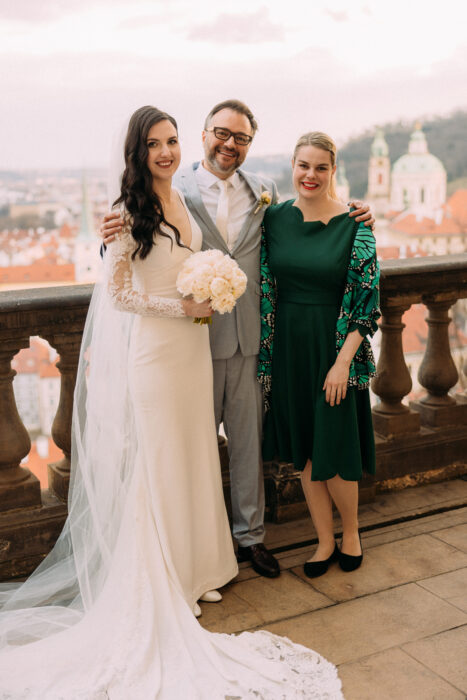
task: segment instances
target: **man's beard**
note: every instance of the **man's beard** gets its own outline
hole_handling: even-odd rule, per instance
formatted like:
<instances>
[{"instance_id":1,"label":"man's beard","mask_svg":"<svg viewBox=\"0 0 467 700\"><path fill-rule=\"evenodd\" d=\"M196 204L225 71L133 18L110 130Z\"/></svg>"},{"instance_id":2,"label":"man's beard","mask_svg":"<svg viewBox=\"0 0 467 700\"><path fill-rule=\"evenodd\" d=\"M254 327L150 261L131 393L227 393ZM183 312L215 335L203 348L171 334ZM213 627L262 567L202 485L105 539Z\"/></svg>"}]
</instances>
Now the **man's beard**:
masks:
<instances>
[{"instance_id":1,"label":"man's beard","mask_svg":"<svg viewBox=\"0 0 467 700\"><path fill-rule=\"evenodd\" d=\"M241 164L239 160L239 155L240 154L236 153L235 161L230 165L222 166L216 158L216 154L217 150L215 149L205 153L205 157L212 169L224 175L226 174L230 174L236 171Z\"/></svg>"}]
</instances>

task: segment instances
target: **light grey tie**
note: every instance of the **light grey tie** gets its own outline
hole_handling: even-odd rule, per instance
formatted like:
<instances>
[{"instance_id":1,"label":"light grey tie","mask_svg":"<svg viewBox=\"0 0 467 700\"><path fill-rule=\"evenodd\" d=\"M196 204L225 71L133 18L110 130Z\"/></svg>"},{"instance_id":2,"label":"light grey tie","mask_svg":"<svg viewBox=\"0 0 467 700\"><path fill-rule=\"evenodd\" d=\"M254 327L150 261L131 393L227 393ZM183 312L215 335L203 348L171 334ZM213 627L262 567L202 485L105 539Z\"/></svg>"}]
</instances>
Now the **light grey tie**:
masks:
<instances>
[{"instance_id":1,"label":"light grey tie","mask_svg":"<svg viewBox=\"0 0 467 700\"><path fill-rule=\"evenodd\" d=\"M218 180L218 186L220 190L216 215L216 225L227 245L228 243L228 229L229 207L229 190L232 184L227 180Z\"/></svg>"}]
</instances>

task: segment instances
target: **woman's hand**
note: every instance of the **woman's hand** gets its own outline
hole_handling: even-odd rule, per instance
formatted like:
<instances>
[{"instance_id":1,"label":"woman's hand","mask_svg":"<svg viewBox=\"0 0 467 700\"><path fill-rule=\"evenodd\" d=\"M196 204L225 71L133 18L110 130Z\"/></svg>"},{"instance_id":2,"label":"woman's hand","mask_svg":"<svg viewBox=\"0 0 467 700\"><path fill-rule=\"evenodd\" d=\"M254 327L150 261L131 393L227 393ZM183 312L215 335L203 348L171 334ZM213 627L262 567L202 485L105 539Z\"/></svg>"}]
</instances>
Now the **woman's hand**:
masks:
<instances>
[{"instance_id":1,"label":"woman's hand","mask_svg":"<svg viewBox=\"0 0 467 700\"><path fill-rule=\"evenodd\" d=\"M347 392L347 385L349 374L349 370L350 366L347 362L343 361L338 358L327 374L323 387L326 392L326 401L332 406L340 404L341 400L345 399Z\"/></svg>"},{"instance_id":2,"label":"woman's hand","mask_svg":"<svg viewBox=\"0 0 467 700\"><path fill-rule=\"evenodd\" d=\"M102 223L100 227L100 235L103 239L104 246L110 243L115 239L115 235L121 232L123 227L124 222L119 213L117 212L112 212L104 216Z\"/></svg>"},{"instance_id":3,"label":"woman's hand","mask_svg":"<svg viewBox=\"0 0 467 700\"><path fill-rule=\"evenodd\" d=\"M209 300L199 303L195 302L191 297L186 297L182 299L182 304L185 314L192 317L197 318L204 318L212 316L213 312L211 307L211 303Z\"/></svg>"}]
</instances>

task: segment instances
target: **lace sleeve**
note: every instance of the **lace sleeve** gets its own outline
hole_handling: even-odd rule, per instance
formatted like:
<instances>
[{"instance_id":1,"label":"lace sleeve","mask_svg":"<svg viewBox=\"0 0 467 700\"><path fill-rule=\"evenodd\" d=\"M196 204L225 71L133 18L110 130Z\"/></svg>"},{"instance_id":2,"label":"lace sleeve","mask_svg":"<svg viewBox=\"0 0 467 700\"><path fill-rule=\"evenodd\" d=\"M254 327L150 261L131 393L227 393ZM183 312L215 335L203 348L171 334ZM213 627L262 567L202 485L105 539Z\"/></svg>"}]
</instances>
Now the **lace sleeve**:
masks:
<instances>
[{"instance_id":1,"label":"lace sleeve","mask_svg":"<svg viewBox=\"0 0 467 700\"><path fill-rule=\"evenodd\" d=\"M185 317L181 299L172 299L139 292L134 289L132 281L132 266L131 255L134 249L133 237L124 231L117 235L114 242L108 246L106 256L109 256L107 274L109 295L115 307L120 310L143 315L171 317Z\"/></svg>"}]
</instances>

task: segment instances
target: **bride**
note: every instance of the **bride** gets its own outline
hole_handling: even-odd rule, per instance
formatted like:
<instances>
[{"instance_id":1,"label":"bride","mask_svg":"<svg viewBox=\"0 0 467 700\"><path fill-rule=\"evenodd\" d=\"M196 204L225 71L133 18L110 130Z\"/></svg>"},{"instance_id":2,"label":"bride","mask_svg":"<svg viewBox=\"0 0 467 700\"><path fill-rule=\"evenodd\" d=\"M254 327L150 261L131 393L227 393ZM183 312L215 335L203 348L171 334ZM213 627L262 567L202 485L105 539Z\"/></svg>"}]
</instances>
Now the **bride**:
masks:
<instances>
[{"instance_id":1,"label":"bride","mask_svg":"<svg viewBox=\"0 0 467 700\"><path fill-rule=\"evenodd\" d=\"M125 145L125 166L118 203L122 207L127 227L105 253L103 282L96 285L84 331L74 402L72 462L68 520L53 550L24 584L0 588L0 696L1 700L138 700L343 699L335 667L316 653L286 639L262 631L236 636L206 632L192 614L198 598L220 599L216 590L236 575L237 569L223 497L213 409L212 370L207 327L193 323L191 318L211 315L210 303L197 304L176 292L176 277L188 255L201 249L201 232L171 181L181 159L175 119L153 107L142 107L130 119Z\"/></svg>"}]
</instances>

